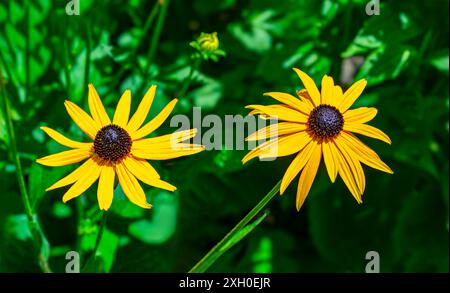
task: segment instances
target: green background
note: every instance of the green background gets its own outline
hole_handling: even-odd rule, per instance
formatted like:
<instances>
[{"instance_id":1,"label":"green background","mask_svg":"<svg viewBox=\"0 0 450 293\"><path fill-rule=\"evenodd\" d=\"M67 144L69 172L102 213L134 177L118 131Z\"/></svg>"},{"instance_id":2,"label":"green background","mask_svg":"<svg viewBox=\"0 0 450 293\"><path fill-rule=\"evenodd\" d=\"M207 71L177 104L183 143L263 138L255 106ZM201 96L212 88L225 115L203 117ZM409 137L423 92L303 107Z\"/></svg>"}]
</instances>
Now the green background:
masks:
<instances>
[{"instance_id":1,"label":"green background","mask_svg":"<svg viewBox=\"0 0 450 293\"><path fill-rule=\"evenodd\" d=\"M83 139L82 134L64 110L63 101L69 99L87 110L87 82L93 82L111 116L122 91L128 88L133 92L133 108L151 84L159 85L157 95L149 117L153 117L170 100L178 95L189 74L194 49L188 44L202 32L218 32L221 47L228 54L217 62L203 61L190 86L173 113L192 115L192 106L201 106L203 115L247 114L244 105L272 103L261 94L270 91L294 92L302 87L291 67L297 67L308 73L318 82L327 73L345 88L360 78L366 78L369 84L356 106L375 106L379 115L370 123L386 132L393 140L392 146L370 139L364 139L395 172L393 176L366 168L367 186L362 205L358 205L340 179L332 185L322 164L305 204L299 213L295 208L295 182L282 197L277 196L269 206L271 214L252 232L209 268L214 272L364 272L366 251L379 252L382 272L448 272L449 115L448 66L448 1L381 1L380 15L368 16L365 11L366 0L312 1L224 0L170 1L158 43L155 33L162 9L157 3L153 21L151 12L156 1L81 0L80 16L66 16L64 0L0 0L0 54L7 95L10 101L21 160L32 203L50 246L44 245L41 252L48 257L53 271L64 271L66 251L75 250L86 256L93 247L101 215L95 198L96 184L82 196L64 205L61 201L65 188L45 193L45 189L75 167L48 168L35 164L35 159L64 149L38 129L44 125L57 129L69 137ZM282 177L292 157L285 157L272 162L253 161L243 167L240 161L247 151L218 150L154 164L162 177L179 188L174 194L143 186L154 208L148 211L132 206L117 188L100 251L102 259L85 270L120 272L183 272L188 270L244 216ZM3 111L0 118L0 272L38 272L12 161L8 155L8 138ZM168 120L158 134L172 132Z\"/></svg>"}]
</instances>

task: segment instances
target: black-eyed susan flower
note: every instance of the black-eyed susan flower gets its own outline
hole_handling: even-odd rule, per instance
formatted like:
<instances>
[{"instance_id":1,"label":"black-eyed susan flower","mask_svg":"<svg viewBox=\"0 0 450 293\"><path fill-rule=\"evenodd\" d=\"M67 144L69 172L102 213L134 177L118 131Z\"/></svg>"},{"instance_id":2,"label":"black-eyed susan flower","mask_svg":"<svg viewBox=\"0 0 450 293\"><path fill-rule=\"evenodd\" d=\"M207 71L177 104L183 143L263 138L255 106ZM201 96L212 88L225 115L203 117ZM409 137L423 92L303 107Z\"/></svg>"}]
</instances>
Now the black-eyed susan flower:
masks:
<instances>
[{"instance_id":1,"label":"black-eyed susan flower","mask_svg":"<svg viewBox=\"0 0 450 293\"><path fill-rule=\"evenodd\" d=\"M260 115L264 118L276 118L283 121L266 127L250 135L247 140L253 140L270 139L249 152L242 160L245 163L255 157L263 158L288 156L292 154L296 155L282 178L280 194L283 194L293 179L301 172L298 184L296 202L297 211L301 208L315 178L322 156L324 160L329 177L333 183L339 174L357 202L361 203L366 184L365 177L361 163L388 173L393 173L391 169L382 161L376 153L352 133L356 133L380 140L390 144L391 141L387 135L375 127L365 124L374 118L377 113L377 109L370 107L350 108L363 91L367 83L364 79L357 82L343 93L341 86L335 85L332 77L324 76L320 93L314 82L306 73L294 68L305 88L298 93L299 99L287 93L273 92L263 94L283 103L269 106L255 105L246 106L251 110L250 115Z\"/></svg>"},{"instance_id":2,"label":"black-eyed susan flower","mask_svg":"<svg viewBox=\"0 0 450 293\"><path fill-rule=\"evenodd\" d=\"M63 196L64 203L78 196L84 192L98 179L97 199L101 210L108 210L111 206L116 175L123 191L130 201L143 208L151 208L137 179L149 185L167 190L174 191L176 187L167 182L161 180L158 173L147 160L166 160L197 153L203 150L203 146L182 142L195 136L196 128L158 137L144 138L161 126L168 117L177 103L177 99L173 99L157 116L143 125L152 104L157 86L152 86L144 96L133 116L129 120L131 101L131 93L129 89L124 92L119 101L112 122L108 116L97 92L91 83L88 98L90 115L75 104L66 100L64 104L69 115L83 132L93 141L89 142L78 142L68 138L48 127L40 127L43 131L60 144L73 149L38 159L38 163L48 166L64 166L86 160L83 164L71 173L48 188L47 191L73 184Z\"/></svg>"}]
</instances>

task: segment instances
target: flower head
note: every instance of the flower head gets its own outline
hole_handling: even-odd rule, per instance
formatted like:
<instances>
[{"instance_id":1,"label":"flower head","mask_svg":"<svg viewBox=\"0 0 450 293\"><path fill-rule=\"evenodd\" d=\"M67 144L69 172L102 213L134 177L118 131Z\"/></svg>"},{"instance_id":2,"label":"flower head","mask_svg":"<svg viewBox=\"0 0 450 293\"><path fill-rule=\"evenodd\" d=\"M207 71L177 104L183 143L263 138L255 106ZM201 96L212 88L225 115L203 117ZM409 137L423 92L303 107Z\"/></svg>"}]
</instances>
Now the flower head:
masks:
<instances>
[{"instance_id":1,"label":"flower head","mask_svg":"<svg viewBox=\"0 0 450 293\"><path fill-rule=\"evenodd\" d=\"M38 159L38 163L48 166L63 166L79 162L87 159L80 167L48 188L47 191L72 184L63 197L64 202L76 197L83 193L98 179L97 199L101 210L108 210L112 204L114 185L116 175L123 191L130 201L143 208L152 208L147 201L145 194L137 179L149 185L171 191L176 191L176 187L162 180L157 172L146 160L166 160L197 153L203 150L203 146L181 142L196 136L196 129L192 129L158 137L144 138L161 126L168 117L177 103L177 99L173 99L158 115L147 123L143 125L155 96L156 86L152 86L144 96L133 116L129 119L131 100L131 92L127 89L120 98L112 122L107 114L98 94L93 85L89 84L89 103L90 115L70 101L65 101L64 105L69 115L84 133L90 138L92 142L78 142L68 138L48 127L40 128L61 145L72 149Z\"/></svg>"},{"instance_id":2,"label":"flower head","mask_svg":"<svg viewBox=\"0 0 450 293\"><path fill-rule=\"evenodd\" d=\"M217 32L209 33L204 33L202 32L198 38L194 41L189 44L198 51L192 55L192 58L196 59L200 58L204 60L208 60L210 59L214 61L218 61L220 56L224 56L226 55L225 51L219 49L219 40Z\"/></svg>"},{"instance_id":3,"label":"flower head","mask_svg":"<svg viewBox=\"0 0 450 293\"><path fill-rule=\"evenodd\" d=\"M207 33L200 33L202 34L198 37L197 41L199 44L201 49L211 52L219 48L219 40L217 36L217 32L214 32L209 34Z\"/></svg>"},{"instance_id":4,"label":"flower head","mask_svg":"<svg viewBox=\"0 0 450 293\"><path fill-rule=\"evenodd\" d=\"M294 69L306 88L297 93L299 98L286 93L272 92L263 94L283 103L269 106L255 105L246 106L251 110L250 115L260 115L266 118L276 118L282 121L274 125L270 125L250 135L246 140L253 140L270 139L248 153L243 159L243 164L255 157L263 158L287 156L293 154L297 154L283 176L279 194L283 194L294 178L301 172L298 184L296 202L297 211L301 208L315 178L322 156L324 160L329 177L333 183L339 174L357 202L361 204L366 182L361 163L388 173L393 173L391 169L383 162L375 152L357 138L353 133L359 134L378 139L389 144L392 142L387 135L375 127L365 124L374 118L377 113L377 109L369 107L363 107L355 109L349 109L363 91L367 83L365 80L358 81L343 93L341 86L335 85L331 77L323 76L321 91L316 87L314 81L305 73L295 68Z\"/></svg>"}]
</instances>

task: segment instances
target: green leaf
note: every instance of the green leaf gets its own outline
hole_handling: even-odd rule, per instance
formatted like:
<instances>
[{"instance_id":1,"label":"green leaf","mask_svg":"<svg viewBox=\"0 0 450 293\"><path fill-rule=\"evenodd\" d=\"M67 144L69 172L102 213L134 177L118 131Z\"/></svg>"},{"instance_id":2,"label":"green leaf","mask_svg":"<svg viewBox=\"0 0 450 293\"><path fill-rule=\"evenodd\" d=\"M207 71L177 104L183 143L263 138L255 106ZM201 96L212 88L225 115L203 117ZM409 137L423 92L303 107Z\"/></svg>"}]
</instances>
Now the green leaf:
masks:
<instances>
[{"instance_id":1,"label":"green leaf","mask_svg":"<svg viewBox=\"0 0 450 293\"><path fill-rule=\"evenodd\" d=\"M449 55L448 50L444 50L440 52L431 57L429 61L432 66L433 66L440 71L448 75L449 71Z\"/></svg>"},{"instance_id":2,"label":"green leaf","mask_svg":"<svg viewBox=\"0 0 450 293\"><path fill-rule=\"evenodd\" d=\"M148 244L161 244L168 241L173 235L175 233L178 208L178 202L174 193L170 193L166 191L159 191L154 197L152 203L152 219L150 220L142 219L131 224L128 229L129 233L137 239Z\"/></svg>"},{"instance_id":3,"label":"green leaf","mask_svg":"<svg viewBox=\"0 0 450 293\"><path fill-rule=\"evenodd\" d=\"M414 49L406 46L397 46L390 45L381 47L370 54L365 61L355 78L355 80L365 78L371 86L381 83L385 81L397 78L401 72L405 69L412 54Z\"/></svg>"}]
</instances>

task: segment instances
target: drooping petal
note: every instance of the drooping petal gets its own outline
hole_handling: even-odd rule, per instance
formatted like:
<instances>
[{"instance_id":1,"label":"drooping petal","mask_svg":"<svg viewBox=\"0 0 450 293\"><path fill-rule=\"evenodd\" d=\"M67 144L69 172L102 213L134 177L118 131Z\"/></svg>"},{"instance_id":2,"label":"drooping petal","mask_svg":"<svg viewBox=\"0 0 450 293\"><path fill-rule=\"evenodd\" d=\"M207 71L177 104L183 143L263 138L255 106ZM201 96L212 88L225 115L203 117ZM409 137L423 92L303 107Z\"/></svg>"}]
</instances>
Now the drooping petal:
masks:
<instances>
[{"instance_id":1,"label":"drooping petal","mask_svg":"<svg viewBox=\"0 0 450 293\"><path fill-rule=\"evenodd\" d=\"M291 95L287 93L279 92L267 92L269 93L264 93L264 96L269 96L277 100L282 103L287 105L307 115L311 112L312 109L305 103Z\"/></svg>"},{"instance_id":2,"label":"drooping petal","mask_svg":"<svg viewBox=\"0 0 450 293\"><path fill-rule=\"evenodd\" d=\"M344 130L356 133L370 137L380 140L389 144L391 144L391 141L389 137L385 133L378 129L372 126L365 124L358 124L352 123L348 124L344 123Z\"/></svg>"},{"instance_id":3,"label":"drooping petal","mask_svg":"<svg viewBox=\"0 0 450 293\"><path fill-rule=\"evenodd\" d=\"M108 210L112 204L114 192L114 188L115 172L113 166L103 166L100 175L98 186L97 195L97 199L99 204L100 210Z\"/></svg>"},{"instance_id":4,"label":"drooping petal","mask_svg":"<svg viewBox=\"0 0 450 293\"><path fill-rule=\"evenodd\" d=\"M97 92L92 83L88 85L89 90L88 97L88 101L90 112L93 118L97 123L103 127L104 126L111 124L110 118L108 116L103 105Z\"/></svg>"},{"instance_id":5,"label":"drooping petal","mask_svg":"<svg viewBox=\"0 0 450 293\"><path fill-rule=\"evenodd\" d=\"M138 158L150 160L165 160L172 159L184 156L192 155L200 152L204 150L204 146L195 144L184 144L180 143L168 147L161 145L153 145L153 148L144 149L140 149L132 147L131 152L132 155Z\"/></svg>"},{"instance_id":6,"label":"drooping petal","mask_svg":"<svg viewBox=\"0 0 450 293\"><path fill-rule=\"evenodd\" d=\"M89 149L92 147L92 143L87 143L75 141L68 138L56 131L48 127L40 127L41 131L42 130L49 136L61 145L66 146L70 148L85 149Z\"/></svg>"},{"instance_id":7,"label":"drooping petal","mask_svg":"<svg viewBox=\"0 0 450 293\"><path fill-rule=\"evenodd\" d=\"M295 133L306 130L307 126L308 125L300 123L284 122L279 122L281 123L272 124L260 129L247 137L245 140L248 141L252 141L270 138L277 136L281 136Z\"/></svg>"},{"instance_id":8,"label":"drooping petal","mask_svg":"<svg viewBox=\"0 0 450 293\"><path fill-rule=\"evenodd\" d=\"M79 179L82 175L86 173L92 168L97 167L97 163L92 159L87 159L81 166L77 168L72 172L55 183L46 189L46 191L48 191L65 186L66 186L73 183Z\"/></svg>"},{"instance_id":9,"label":"drooping petal","mask_svg":"<svg viewBox=\"0 0 450 293\"><path fill-rule=\"evenodd\" d=\"M138 160L132 157L127 157L123 162L128 170L139 180L151 186L161 188L170 191L175 191L176 187L160 179L158 174L156 173L157 176L153 173L156 172L150 164L143 160Z\"/></svg>"},{"instance_id":10,"label":"drooping petal","mask_svg":"<svg viewBox=\"0 0 450 293\"><path fill-rule=\"evenodd\" d=\"M82 131L88 135L91 139L95 139L95 136L102 126L92 119L88 114L75 104L67 100L66 100L64 104L66 109L68 113L72 119Z\"/></svg>"},{"instance_id":11,"label":"drooping petal","mask_svg":"<svg viewBox=\"0 0 450 293\"><path fill-rule=\"evenodd\" d=\"M353 196L357 201L358 203L362 203L361 196L355 179L353 176L349 166L347 162L344 158L340 151L337 147L335 143L329 145L332 149L333 154L335 154L335 158L336 160L339 164L338 172L347 187Z\"/></svg>"},{"instance_id":12,"label":"drooping petal","mask_svg":"<svg viewBox=\"0 0 450 293\"><path fill-rule=\"evenodd\" d=\"M319 147L315 147L313 152L310 158L304 168L300 176L297 192L296 203L296 207L298 211L299 211L303 204L308 194L317 173L318 168L321 160L321 150L320 145Z\"/></svg>"},{"instance_id":13,"label":"drooping petal","mask_svg":"<svg viewBox=\"0 0 450 293\"><path fill-rule=\"evenodd\" d=\"M321 96L321 104L330 105L331 105L333 98L333 96L334 82L332 78L326 75L322 78L322 82L321 91L322 91Z\"/></svg>"},{"instance_id":14,"label":"drooping petal","mask_svg":"<svg viewBox=\"0 0 450 293\"><path fill-rule=\"evenodd\" d=\"M62 199L64 203L80 195L90 187L99 177L101 171L103 167L98 165L95 165L90 168L84 173L83 173L77 181L73 184L63 196L63 199Z\"/></svg>"},{"instance_id":15,"label":"drooping petal","mask_svg":"<svg viewBox=\"0 0 450 293\"><path fill-rule=\"evenodd\" d=\"M343 113L349 109L361 94L365 88L367 84L367 82L365 79L361 79L355 83L348 89L345 92L343 96L342 102L338 105L338 109Z\"/></svg>"},{"instance_id":16,"label":"drooping petal","mask_svg":"<svg viewBox=\"0 0 450 293\"><path fill-rule=\"evenodd\" d=\"M341 153L344 159L349 167L353 177L355 179L360 196L363 194L365 187L365 176L361 166L356 156L352 156L352 152L349 148L345 140L344 141L340 135L334 141L337 147Z\"/></svg>"},{"instance_id":17,"label":"drooping petal","mask_svg":"<svg viewBox=\"0 0 450 293\"><path fill-rule=\"evenodd\" d=\"M116 164L116 170L120 185L123 191L129 200L133 203L143 208L149 209L153 206L148 203L144 192L142 188L137 180L127 169L124 164Z\"/></svg>"},{"instance_id":18,"label":"drooping petal","mask_svg":"<svg viewBox=\"0 0 450 293\"><path fill-rule=\"evenodd\" d=\"M262 159L278 157L286 156L297 152L301 150L311 139L310 135L305 131L277 138L265 142L255 148L246 155L242 160L244 164L253 158L258 157L258 156Z\"/></svg>"},{"instance_id":19,"label":"drooping petal","mask_svg":"<svg viewBox=\"0 0 450 293\"><path fill-rule=\"evenodd\" d=\"M388 173L393 174L393 172L379 157L371 148L366 145L355 136L351 134L344 131L345 132L341 132L342 138L347 141L348 146L353 152L355 156L357 156L360 161L366 165L375 169Z\"/></svg>"},{"instance_id":20,"label":"drooping petal","mask_svg":"<svg viewBox=\"0 0 450 293\"><path fill-rule=\"evenodd\" d=\"M361 107L356 109L346 111L343 115L345 123L348 124L362 124L371 121L377 114L377 108Z\"/></svg>"},{"instance_id":21,"label":"drooping petal","mask_svg":"<svg viewBox=\"0 0 450 293\"><path fill-rule=\"evenodd\" d=\"M144 96L137 109L135 113L130 120L127 125L126 130L130 133L132 133L136 131L142 124L145 120L146 116L147 116L153 101L155 95L156 89L156 85L152 85L148 90Z\"/></svg>"},{"instance_id":22,"label":"drooping petal","mask_svg":"<svg viewBox=\"0 0 450 293\"><path fill-rule=\"evenodd\" d=\"M160 176L156 170L154 169L152 165L145 160L144 160L137 158L131 157L127 157L127 158L123 160L123 162L128 170L130 170L133 174L136 173L142 173L146 176L150 178L160 178Z\"/></svg>"},{"instance_id":23,"label":"drooping petal","mask_svg":"<svg viewBox=\"0 0 450 293\"><path fill-rule=\"evenodd\" d=\"M310 141L296 156L289 166L284 175L282 181L280 188L280 195L282 195L285 191L292 181L307 163L316 147L319 147L316 141Z\"/></svg>"},{"instance_id":24,"label":"drooping petal","mask_svg":"<svg viewBox=\"0 0 450 293\"><path fill-rule=\"evenodd\" d=\"M90 157L91 153L90 154L90 149L74 149L66 151L44 157L36 160L37 163L48 166L63 166L78 162L89 157Z\"/></svg>"},{"instance_id":25,"label":"drooping petal","mask_svg":"<svg viewBox=\"0 0 450 293\"><path fill-rule=\"evenodd\" d=\"M113 124L117 125L123 128L127 127L130 112L131 102L131 91L127 89L128 90L125 90L120 99L117 105L115 113L113 119Z\"/></svg>"},{"instance_id":26,"label":"drooping petal","mask_svg":"<svg viewBox=\"0 0 450 293\"><path fill-rule=\"evenodd\" d=\"M301 80L307 91L315 107L316 106L320 105L321 98L320 97L320 93L313 79L308 75L302 71L296 68L293 68Z\"/></svg>"},{"instance_id":27,"label":"drooping petal","mask_svg":"<svg viewBox=\"0 0 450 293\"><path fill-rule=\"evenodd\" d=\"M159 128L168 117L173 110L178 100L177 99L173 99L169 104L167 104L159 114L149 122L142 127L131 135L133 140L135 140L139 139L148 135L152 132Z\"/></svg>"},{"instance_id":28,"label":"drooping petal","mask_svg":"<svg viewBox=\"0 0 450 293\"><path fill-rule=\"evenodd\" d=\"M331 148L330 145L333 142L324 142L320 145L322 145L322 151L328 175L329 175L331 182L333 182L334 183L338 172L338 168L339 164L336 160Z\"/></svg>"},{"instance_id":29,"label":"drooping petal","mask_svg":"<svg viewBox=\"0 0 450 293\"><path fill-rule=\"evenodd\" d=\"M279 107L274 107L259 105L249 105L245 108L258 110L272 118L275 118L279 120L283 120L293 122L302 123L306 123L308 120L308 116L303 113L289 107L285 106L279 105Z\"/></svg>"}]
</instances>

